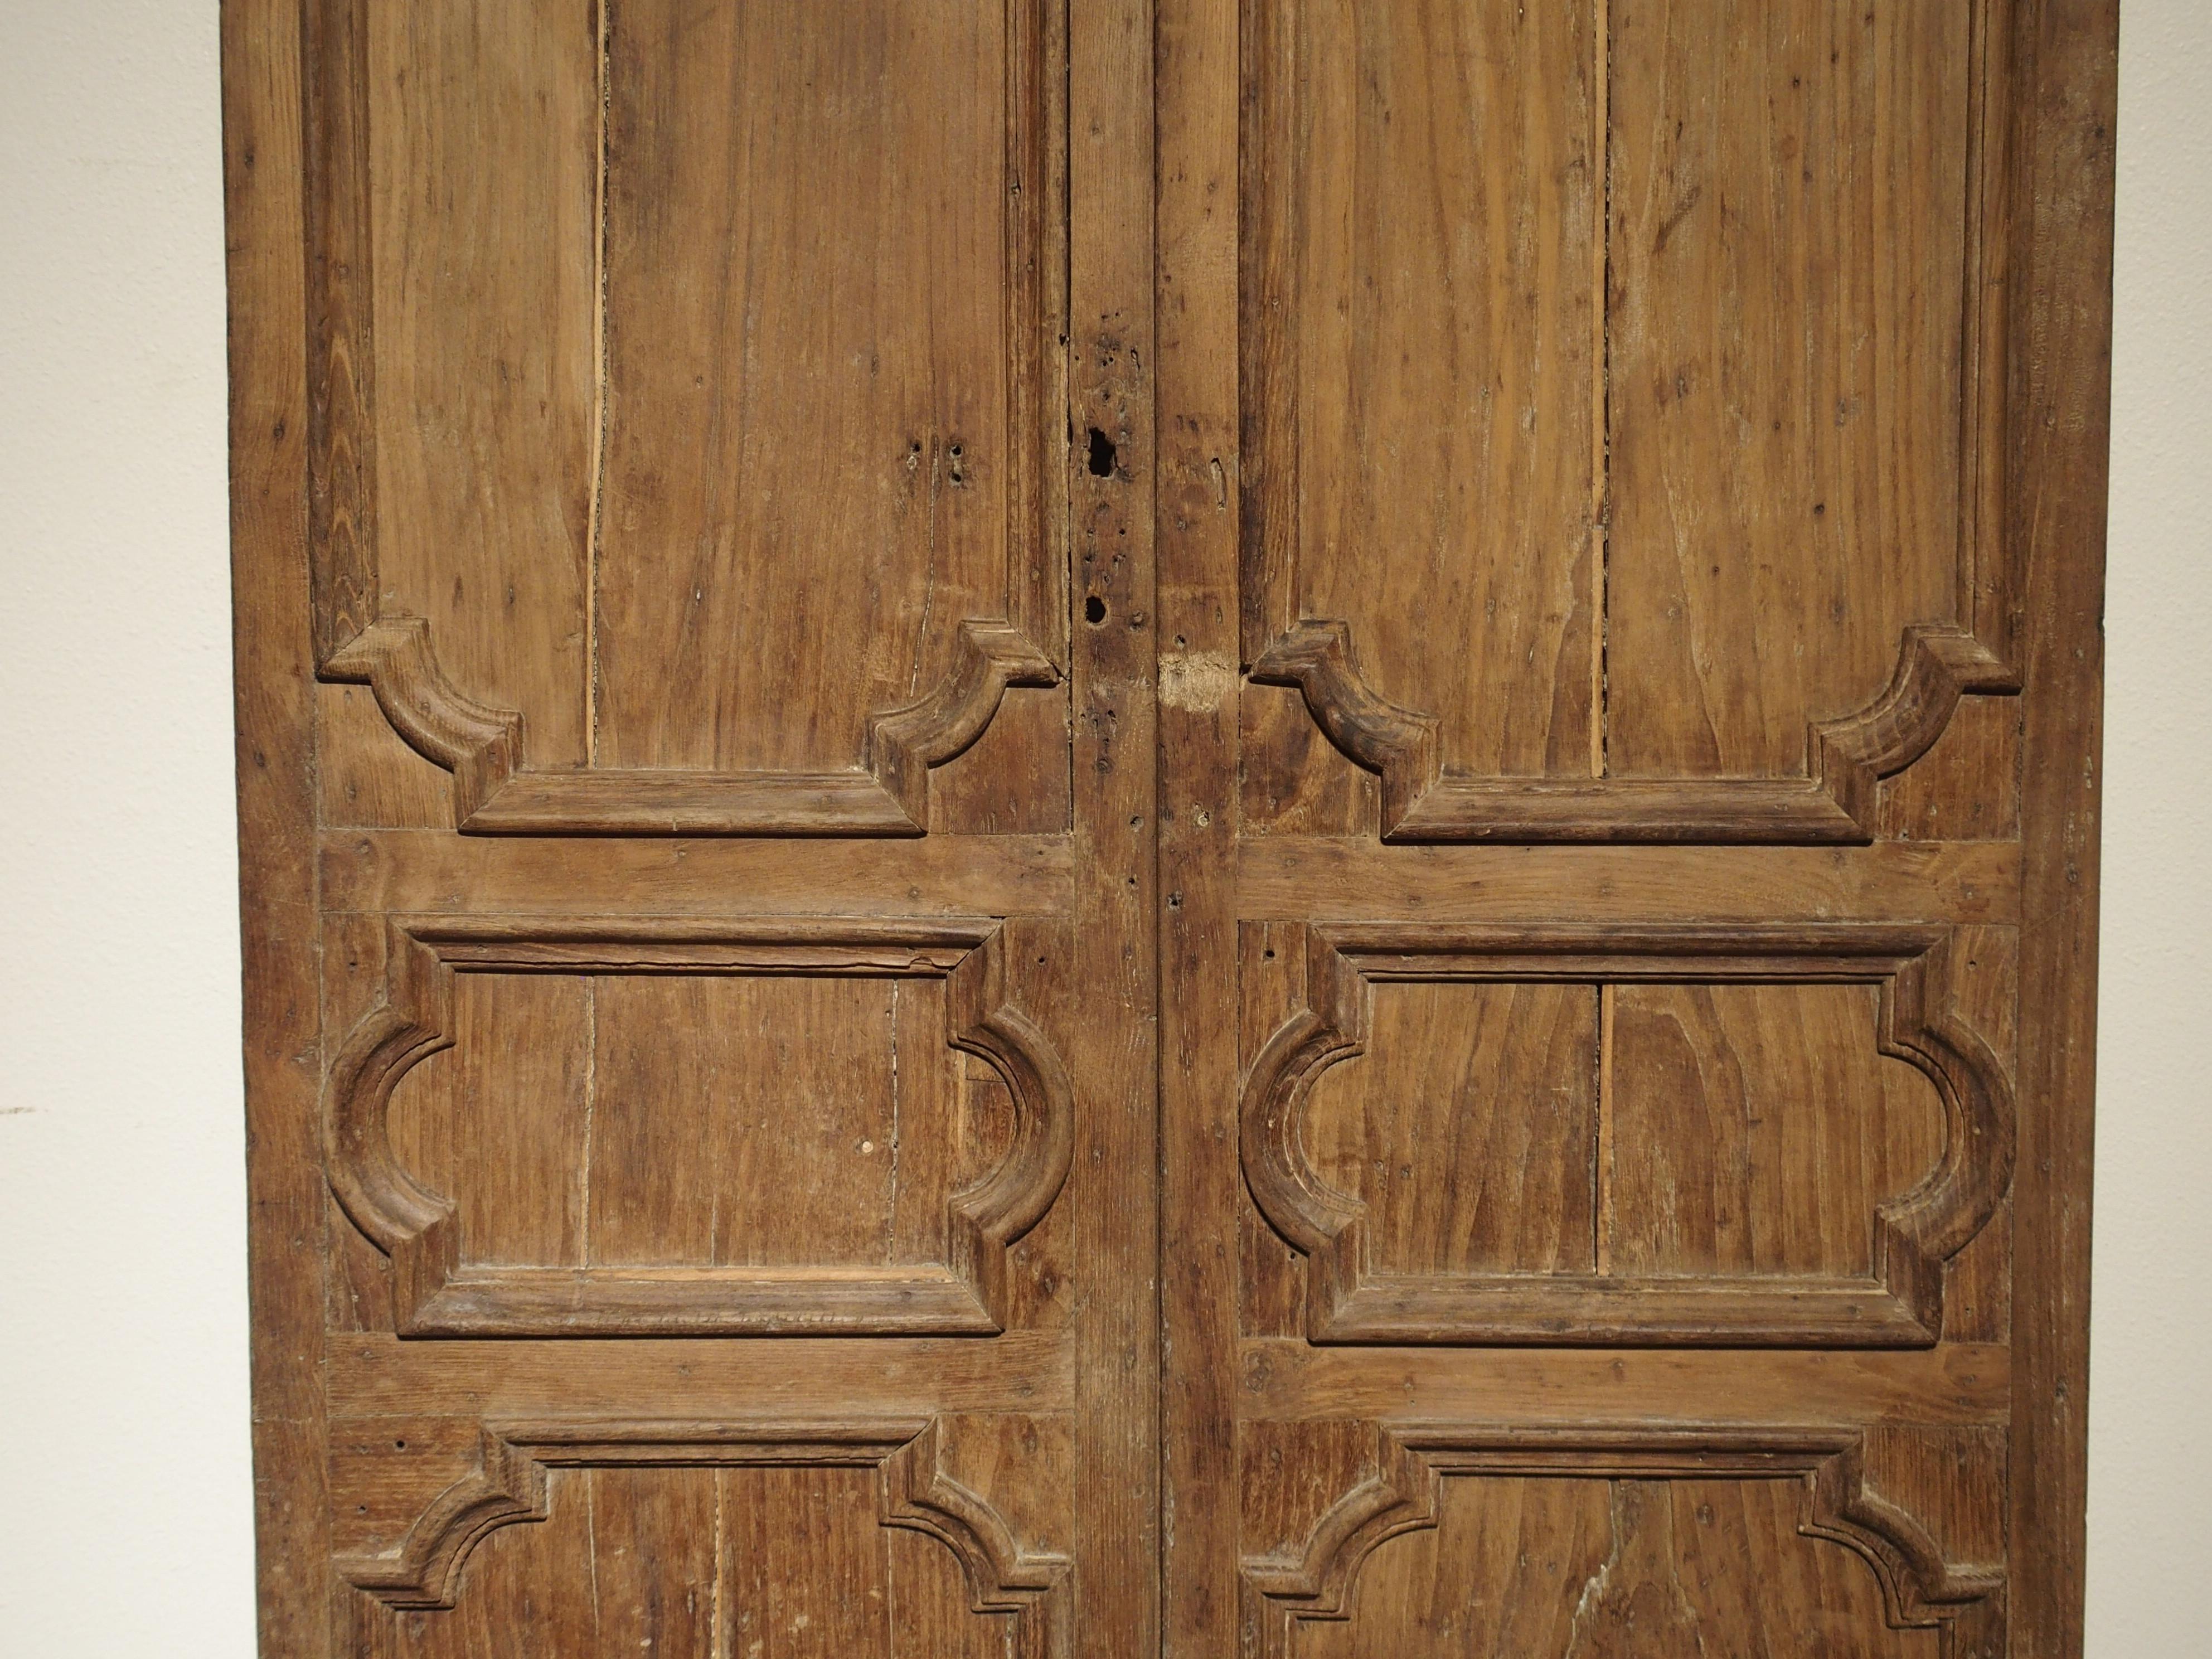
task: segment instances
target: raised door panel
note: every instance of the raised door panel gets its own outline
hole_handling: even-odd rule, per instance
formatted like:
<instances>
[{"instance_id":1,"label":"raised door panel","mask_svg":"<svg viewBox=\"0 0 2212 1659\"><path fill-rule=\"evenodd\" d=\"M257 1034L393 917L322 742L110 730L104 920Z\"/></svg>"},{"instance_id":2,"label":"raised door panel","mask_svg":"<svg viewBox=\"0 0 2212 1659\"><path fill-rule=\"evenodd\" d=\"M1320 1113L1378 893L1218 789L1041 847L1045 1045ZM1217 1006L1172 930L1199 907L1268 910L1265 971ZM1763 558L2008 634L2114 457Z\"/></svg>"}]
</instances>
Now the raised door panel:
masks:
<instances>
[{"instance_id":1,"label":"raised door panel","mask_svg":"<svg viewBox=\"0 0 2212 1659\"><path fill-rule=\"evenodd\" d=\"M1996 1218L2012 1175L2015 1117L2008 1063L1972 1018L1972 1002L1990 993L1978 952L2002 944L1948 929L1838 926L1712 927L1247 924L1239 963L1245 986L1240 1166L1257 1218L1304 1261L1297 1302L1308 1337L1323 1342L1926 1346L1942 1336L1953 1266ZM1247 1328L1270 1331L1265 1282L1255 1283Z\"/></svg>"},{"instance_id":2,"label":"raised door panel","mask_svg":"<svg viewBox=\"0 0 2212 1659\"><path fill-rule=\"evenodd\" d=\"M1590 0L1562 5L1293 0L1246 6L1240 383L1246 809L1265 827L1428 840L1867 842L1879 830L1878 784L1919 759L1969 694L2015 690L2014 591L1990 494L2000 458L2001 255L1990 253L2005 107L1987 49L2002 4L1800 0L1776 5Z\"/></svg>"},{"instance_id":3,"label":"raised door panel","mask_svg":"<svg viewBox=\"0 0 2212 1659\"><path fill-rule=\"evenodd\" d=\"M317 74L308 99L316 250L312 525L322 676L368 685L397 733L455 779L441 821L475 831L918 835L933 826L928 775L977 741L1012 687L1058 687L1066 665L1064 51L1047 0L946 7L907 0L795 8L495 0L427 9L322 0L307 9ZM1064 717L1025 703L1024 729L1064 749ZM1028 816L1065 829L1046 768Z\"/></svg>"}]
</instances>

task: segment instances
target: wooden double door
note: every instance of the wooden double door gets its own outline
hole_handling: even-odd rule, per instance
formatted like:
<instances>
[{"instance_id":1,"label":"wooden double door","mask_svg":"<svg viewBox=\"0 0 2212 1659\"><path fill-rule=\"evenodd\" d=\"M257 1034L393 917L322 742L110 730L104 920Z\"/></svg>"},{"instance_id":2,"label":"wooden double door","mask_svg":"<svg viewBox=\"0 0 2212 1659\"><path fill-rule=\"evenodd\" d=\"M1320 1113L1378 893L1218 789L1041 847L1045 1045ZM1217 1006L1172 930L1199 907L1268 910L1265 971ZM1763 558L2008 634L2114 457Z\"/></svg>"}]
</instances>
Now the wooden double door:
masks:
<instances>
[{"instance_id":1,"label":"wooden double door","mask_svg":"<svg viewBox=\"0 0 2212 1659\"><path fill-rule=\"evenodd\" d=\"M337 1659L1376 1659L2057 1655L2078 1651L2112 0L234 0L226 7L240 700L264 1652Z\"/></svg>"}]
</instances>

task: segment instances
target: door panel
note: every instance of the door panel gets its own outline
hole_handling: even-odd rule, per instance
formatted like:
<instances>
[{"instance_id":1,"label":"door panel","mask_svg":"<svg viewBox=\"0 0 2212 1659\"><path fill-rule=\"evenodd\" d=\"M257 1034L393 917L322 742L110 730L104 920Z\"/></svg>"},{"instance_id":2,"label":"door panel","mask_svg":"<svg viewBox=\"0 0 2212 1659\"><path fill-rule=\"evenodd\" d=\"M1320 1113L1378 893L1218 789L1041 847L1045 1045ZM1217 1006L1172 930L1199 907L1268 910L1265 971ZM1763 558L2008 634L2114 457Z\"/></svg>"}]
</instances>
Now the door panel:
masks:
<instances>
[{"instance_id":1,"label":"door panel","mask_svg":"<svg viewBox=\"0 0 2212 1659\"><path fill-rule=\"evenodd\" d=\"M1561 6L1299 0L1247 6L1240 287L1243 656L1264 690L1248 693L1246 805L1310 833L1383 832L1390 840L1867 841L1876 830L1878 781L1911 764L1953 718L1960 693L2017 690L2008 650L2013 585L1983 507L1994 445L1982 386L1996 268L1982 252L2002 202L1989 171L2006 108L1989 69L1986 8L1793 0L1782 6L1606 0ZM1306 723L1379 781L1379 796L1354 786Z\"/></svg>"},{"instance_id":2,"label":"door panel","mask_svg":"<svg viewBox=\"0 0 2212 1659\"><path fill-rule=\"evenodd\" d=\"M2077 1523L2024 1503L2023 1444L2079 1447L2078 1370L2024 1298L2056 1268L2022 1215L2080 1217L2078 1169L2033 1162L2033 1146L2081 1147L2082 1076L2061 1085L2036 1022L2037 959L2085 960L2026 899L2081 872L2087 793L2034 830L2033 732L2084 742L2053 710L2094 696L2084 612L2041 607L2094 586L2094 537L2055 539L2031 512L2033 468L2094 492L2094 446L2040 360L2061 222L2094 245L2106 155L2039 138L2054 108L2101 111L2109 64L2086 3L1449 0L1164 0L1161 14L1162 473L1163 994L1169 1650L1176 1655L2001 1655L2069 1651ZM2033 642L2074 635L2069 667Z\"/></svg>"},{"instance_id":3,"label":"door panel","mask_svg":"<svg viewBox=\"0 0 2212 1659\"><path fill-rule=\"evenodd\" d=\"M318 641L325 678L369 685L396 731L455 779L450 822L481 832L921 834L931 822L927 775L982 733L1009 686L1060 686L1066 659L1064 455L1065 144L1054 90L1066 71L1048 0L969 8L587 6L512 0L426 9L334 1L307 8L319 385L311 445Z\"/></svg>"},{"instance_id":4,"label":"door panel","mask_svg":"<svg viewBox=\"0 0 2212 1659\"><path fill-rule=\"evenodd\" d=\"M270 1655L1139 1659L1779 1655L1984 1659L2078 1652L2112 0L237 0L226 10L242 835L264 1650Z\"/></svg>"}]
</instances>

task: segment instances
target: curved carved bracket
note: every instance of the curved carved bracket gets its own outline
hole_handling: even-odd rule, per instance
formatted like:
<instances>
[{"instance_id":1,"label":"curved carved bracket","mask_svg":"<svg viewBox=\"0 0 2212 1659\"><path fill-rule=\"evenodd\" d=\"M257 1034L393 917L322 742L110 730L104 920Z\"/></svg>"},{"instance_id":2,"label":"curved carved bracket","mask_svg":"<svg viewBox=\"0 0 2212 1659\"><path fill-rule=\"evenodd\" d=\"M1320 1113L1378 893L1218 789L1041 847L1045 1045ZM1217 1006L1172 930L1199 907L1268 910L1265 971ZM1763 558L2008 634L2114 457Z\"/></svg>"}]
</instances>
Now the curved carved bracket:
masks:
<instances>
[{"instance_id":1,"label":"curved carved bracket","mask_svg":"<svg viewBox=\"0 0 2212 1659\"><path fill-rule=\"evenodd\" d=\"M1393 1538L1439 1525L1441 1482L1449 1477L1550 1475L1597 1480L1797 1480L1806 1491L1799 1533L1850 1548L1869 1565L1881 1587L1887 1620L1895 1628L1925 1628L1966 1618L2001 1620L2005 1575L1998 1565L1950 1563L1918 1520L1868 1486L1861 1431L1851 1428L1743 1428L1632 1425L1623 1426L1405 1424L1377 1425L1374 1473L1346 1492L1322 1516L1297 1553L1248 1558L1242 1569L1245 1585L1264 1610L1269 1653L1287 1654L1297 1621L1348 1619L1359 1573L1376 1550Z\"/></svg>"},{"instance_id":2,"label":"curved carved bracket","mask_svg":"<svg viewBox=\"0 0 2212 1659\"><path fill-rule=\"evenodd\" d=\"M1011 1292L1006 1279L1009 1247L1039 1224L1063 1188L1074 1157L1074 1112L1072 1085L1054 1048L1030 1018L1006 995L1002 957L980 951L969 957L951 976L951 1011L958 1029L952 1045L986 1060L1005 1082L1015 1103L1016 1138L998 1167L951 1200L953 1268L976 1285L978 1294L1003 1325Z\"/></svg>"},{"instance_id":3,"label":"curved carved bracket","mask_svg":"<svg viewBox=\"0 0 2212 1659\"><path fill-rule=\"evenodd\" d=\"M971 1608L978 1613L1021 1613L1035 1607L1066 1577L1066 1558L1025 1550L1005 1517L983 1498L945 1474L939 1464L939 1425L934 1418L725 1422L596 1420L484 1424L477 1469L439 1495L391 1552L341 1557L337 1569L354 1586L394 1608L450 1610L456 1605L468 1556L484 1538L502 1527L550 1519L548 1468L673 1466L700 1468L828 1467L877 1468L881 1473L879 1524L926 1533L949 1548L963 1567Z\"/></svg>"},{"instance_id":4,"label":"curved carved bracket","mask_svg":"<svg viewBox=\"0 0 2212 1659\"><path fill-rule=\"evenodd\" d=\"M945 1544L961 1562L969 1585L971 1610L979 1613L1017 1613L1054 1588L1070 1565L1063 1556L1025 1552L1003 1516L978 1493L947 1475L940 1466L939 1421L933 1418L915 1437L894 1451L884 1463L881 1524L923 1532Z\"/></svg>"},{"instance_id":5,"label":"curved carved bracket","mask_svg":"<svg viewBox=\"0 0 2212 1659\"><path fill-rule=\"evenodd\" d=\"M1899 659L1888 686L1871 704L1849 717L1814 726L1809 740L1812 774L1818 782L1870 842L1877 832L1879 781L1902 772L1923 757L1944 732L1965 696L2017 693L2021 684L2016 673L1968 631L1948 624L1910 626L1903 633Z\"/></svg>"},{"instance_id":6,"label":"curved carved bracket","mask_svg":"<svg viewBox=\"0 0 2212 1659\"><path fill-rule=\"evenodd\" d=\"M420 754L453 774L456 819L464 829L522 769L523 724L521 714L486 706L461 693L441 672L432 647L428 622L412 615L380 617L324 659L321 673L328 680L368 684L392 726Z\"/></svg>"},{"instance_id":7,"label":"curved carved bracket","mask_svg":"<svg viewBox=\"0 0 2212 1659\"><path fill-rule=\"evenodd\" d=\"M1371 687L1360 670L1347 623L1337 620L1303 622L1273 642L1250 667L1249 677L1255 683L1297 686L1316 724L1346 757L1379 775L1382 786L1383 826L1386 840L1414 812L1439 781L1437 718L1393 704Z\"/></svg>"},{"instance_id":8,"label":"curved carved bracket","mask_svg":"<svg viewBox=\"0 0 2212 1659\"><path fill-rule=\"evenodd\" d=\"M1254 683L1297 687L1316 723L1346 757L1379 776L1383 840L1395 842L1519 842L1868 844L1878 835L1878 785L1919 760L1946 730L1964 696L2017 692L2018 675L1969 631L1948 623L1906 627L1891 682L1874 703L1850 717L1811 726L1807 779L1467 779L1443 774L1437 718L1391 703L1360 672L1347 623L1307 619L1275 639L1254 661L1248 675Z\"/></svg>"},{"instance_id":9,"label":"curved carved bracket","mask_svg":"<svg viewBox=\"0 0 2212 1659\"><path fill-rule=\"evenodd\" d=\"M421 755L453 774L457 828L471 832L824 836L920 836L927 829L927 772L960 755L982 734L1012 686L1050 687L1060 672L1018 629L1005 623L971 619L960 624L957 662L939 686L918 700L869 717L862 771L819 774L704 774L653 769L531 772L525 760L523 715L481 704L457 690L439 668L424 618L387 615L325 657L321 671L325 679L368 684L392 726Z\"/></svg>"},{"instance_id":10,"label":"curved carved bracket","mask_svg":"<svg viewBox=\"0 0 2212 1659\"><path fill-rule=\"evenodd\" d=\"M959 659L952 671L932 693L908 704L869 717L865 764L884 790L899 803L918 830L927 824L927 771L957 757L981 736L1012 686L1049 687L1059 682L1056 666L1017 629L1008 624L970 619L961 624Z\"/></svg>"},{"instance_id":11,"label":"curved carved bracket","mask_svg":"<svg viewBox=\"0 0 2212 1659\"><path fill-rule=\"evenodd\" d=\"M399 918L388 922L385 999L354 1026L328 1073L324 1092L331 1187L350 1221L392 1261L395 1330L404 1335L821 1333L995 1334L1008 1314L1006 1252L1048 1212L1068 1176L1073 1147L1073 1088L1054 1046L1011 994L999 922L988 920L704 922L674 919ZM949 1046L980 1055L1005 1079L1014 1103L1014 1140L999 1164L975 1185L947 1200L951 1259L941 1267L890 1267L874 1279L843 1268L720 1269L677 1279L611 1268L462 1267L453 1202L418 1183L398 1160L388 1131L392 1093L409 1070L452 1043L454 972L544 972L921 975L948 980Z\"/></svg>"},{"instance_id":12,"label":"curved carved bracket","mask_svg":"<svg viewBox=\"0 0 2212 1659\"><path fill-rule=\"evenodd\" d=\"M1286 1243L1309 1258L1308 1336L1316 1342L1931 1346L1942 1332L1944 1267L1990 1219L2009 1186L2015 1141L2011 1085L2002 1060L1954 1006L1948 929L1824 924L1780 927L1445 927L1406 925L1309 927L1307 1007L1293 1012L1272 1036L1248 1073L1240 1108L1240 1158L1255 1206ZM1881 1053L1914 1066L1936 1085L1945 1114L1945 1146L1937 1164L1916 1188L1876 1210L1874 1276L1865 1280L1767 1277L1636 1279L1595 1274L1455 1276L1376 1273L1370 1266L1364 1201L1333 1185L1308 1159L1300 1126L1314 1084L1328 1067L1365 1052L1372 981L1409 977L1490 982L1723 981L1874 983L1882 988L1876 1040Z\"/></svg>"}]
</instances>

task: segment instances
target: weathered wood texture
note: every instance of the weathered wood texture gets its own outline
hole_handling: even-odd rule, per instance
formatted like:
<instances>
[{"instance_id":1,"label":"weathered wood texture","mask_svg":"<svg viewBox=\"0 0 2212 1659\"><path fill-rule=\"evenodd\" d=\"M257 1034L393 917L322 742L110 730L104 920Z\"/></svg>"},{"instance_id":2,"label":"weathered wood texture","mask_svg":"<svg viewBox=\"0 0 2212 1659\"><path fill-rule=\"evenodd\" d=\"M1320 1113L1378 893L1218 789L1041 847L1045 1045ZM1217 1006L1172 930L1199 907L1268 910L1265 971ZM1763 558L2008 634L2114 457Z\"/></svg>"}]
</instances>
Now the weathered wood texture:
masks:
<instances>
[{"instance_id":1,"label":"weathered wood texture","mask_svg":"<svg viewBox=\"0 0 2212 1659\"><path fill-rule=\"evenodd\" d=\"M2002 261L1987 235L2007 106L1990 65L1988 6L1583 0L1558 7L1253 1L1245 7L1241 343L1243 653L1255 681L1301 691L1249 697L1246 804L1278 829L1383 832L1393 840L1867 842L1881 832L1878 783L1915 762L1957 714L1962 696L2017 690L2011 617L2021 599L1986 507L2002 410L1988 392ZM1380 781L1376 798L1342 775L1328 744Z\"/></svg>"},{"instance_id":2,"label":"weathered wood texture","mask_svg":"<svg viewBox=\"0 0 2212 1659\"><path fill-rule=\"evenodd\" d=\"M262 1649L292 1659L672 1654L690 1659L1400 1659L1728 1654L2028 1659L2079 1653L2112 0L844 0L806 6L637 0L233 0L224 24Z\"/></svg>"},{"instance_id":3,"label":"weathered wood texture","mask_svg":"<svg viewBox=\"0 0 2212 1659\"><path fill-rule=\"evenodd\" d=\"M1170 0L1162 8L1161 301L1163 637L1163 991L1169 1651L1176 1656L2078 1653L2080 1474L2102 400L2109 177L2109 0L1385 3Z\"/></svg>"},{"instance_id":4,"label":"weathered wood texture","mask_svg":"<svg viewBox=\"0 0 2212 1659\"><path fill-rule=\"evenodd\" d=\"M226 13L234 269L241 816L246 863L264 1651L293 1656L596 1654L1115 1656L1157 1647L1157 1552L1150 499L1149 9L1137 0L1070 15L1059 0L695 8L628 0L471 0L440 8L246 0ZM1099 474L1071 420L1117 452Z\"/></svg>"}]
</instances>

